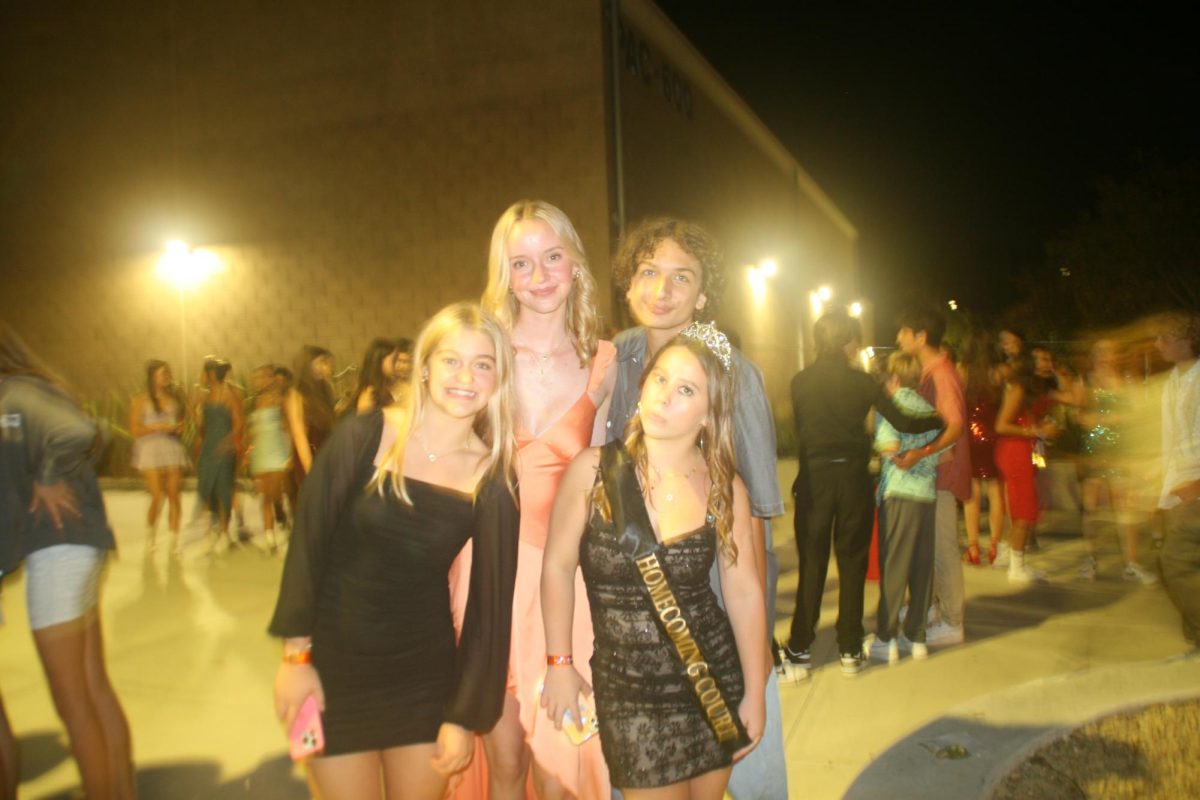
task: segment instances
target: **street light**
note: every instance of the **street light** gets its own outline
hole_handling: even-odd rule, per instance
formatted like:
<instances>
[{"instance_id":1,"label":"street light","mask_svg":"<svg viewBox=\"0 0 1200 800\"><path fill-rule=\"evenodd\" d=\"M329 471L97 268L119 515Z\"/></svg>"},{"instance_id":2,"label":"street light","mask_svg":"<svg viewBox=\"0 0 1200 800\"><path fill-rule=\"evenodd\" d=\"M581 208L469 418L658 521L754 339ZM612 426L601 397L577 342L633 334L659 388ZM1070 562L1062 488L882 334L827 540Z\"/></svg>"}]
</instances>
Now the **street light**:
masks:
<instances>
[{"instance_id":1,"label":"street light","mask_svg":"<svg viewBox=\"0 0 1200 800\"><path fill-rule=\"evenodd\" d=\"M166 243L164 254L159 258L156 267L157 276L176 289L179 297L181 350L180 374L186 378L188 374L187 350L186 291L197 287L222 270L224 265L219 257L210 251L201 249L192 250L184 241L172 240Z\"/></svg>"},{"instance_id":2,"label":"street light","mask_svg":"<svg viewBox=\"0 0 1200 800\"><path fill-rule=\"evenodd\" d=\"M849 304L848 311L849 315L854 318L861 318L863 311L863 306L861 302L856 301Z\"/></svg>"}]
</instances>

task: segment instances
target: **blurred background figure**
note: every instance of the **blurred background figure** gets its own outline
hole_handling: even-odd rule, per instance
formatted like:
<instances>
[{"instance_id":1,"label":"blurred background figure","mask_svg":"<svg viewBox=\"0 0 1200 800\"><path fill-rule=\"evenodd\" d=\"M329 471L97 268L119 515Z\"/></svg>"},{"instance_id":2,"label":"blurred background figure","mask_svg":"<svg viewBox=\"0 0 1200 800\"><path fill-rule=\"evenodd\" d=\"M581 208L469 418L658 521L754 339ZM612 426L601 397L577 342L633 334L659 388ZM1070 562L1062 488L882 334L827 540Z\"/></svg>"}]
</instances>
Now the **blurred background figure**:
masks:
<instances>
[{"instance_id":1,"label":"blurred background figure","mask_svg":"<svg viewBox=\"0 0 1200 800\"><path fill-rule=\"evenodd\" d=\"M242 400L238 392L227 380L231 367L229 361L210 355L204 362L202 377L202 394L196 414L200 447L197 463L197 491L199 499L217 525L211 545L213 553L220 555L232 544L229 529L238 459L244 448L244 425Z\"/></svg>"},{"instance_id":2,"label":"blurred background figure","mask_svg":"<svg viewBox=\"0 0 1200 800\"><path fill-rule=\"evenodd\" d=\"M967 422L972 473L971 497L963 503L968 545L963 558L965 563L980 565L982 561L980 542L983 498L987 499L989 540L988 564L995 562L1004 531L1005 507L1001 482L994 458L996 434L995 422L999 409L1002 375L996 349L990 334L982 329L970 333L964 345L959 370L964 386L968 418Z\"/></svg>"},{"instance_id":3,"label":"blurred background figure","mask_svg":"<svg viewBox=\"0 0 1200 800\"><path fill-rule=\"evenodd\" d=\"M994 452L995 463L1003 480L1008 513L1011 521L1011 548L1008 553L1008 580L1013 583L1028 583L1041 579L1040 575L1026 566L1025 559L1027 539L1038 517L1038 505L1033 458L1035 442L1040 438L1052 438L1058 432L1053 423L1044 419L1045 414L1037 392L1031 359L1023 354L1010 363L1000 408L995 425L997 436ZM1001 550L995 563L1001 564L1005 553Z\"/></svg>"},{"instance_id":4,"label":"blurred background figure","mask_svg":"<svg viewBox=\"0 0 1200 800\"><path fill-rule=\"evenodd\" d=\"M1156 340L1156 346L1163 359L1173 365L1163 389L1162 410L1162 455L1163 477L1159 506L1166 518L1167 535L1160 555L1163 582L1171 600L1181 614L1184 639L1194 648L1200 646L1200 501L1200 425L1200 317L1193 312L1177 312L1164 316Z\"/></svg>"},{"instance_id":5,"label":"blurred background figure","mask_svg":"<svg viewBox=\"0 0 1200 800\"><path fill-rule=\"evenodd\" d=\"M28 618L57 713L65 726L86 798L133 798L134 775L128 722L107 675L98 609L99 586L108 552L116 547L93 466L101 440L95 422L85 415L61 379L41 363L9 327L0 321L0 550L2 566L14 556L25 559ZM0 751L8 783L16 779L8 774L12 749L5 745Z\"/></svg>"},{"instance_id":6,"label":"blurred background figure","mask_svg":"<svg viewBox=\"0 0 1200 800\"><path fill-rule=\"evenodd\" d=\"M332 430L335 416L335 397L332 384L334 361L331 352L321 346L305 345L296 360L293 388L288 391L285 401L285 412L294 452L291 471L297 488L301 485L304 478L311 469L314 456Z\"/></svg>"},{"instance_id":7,"label":"blurred background figure","mask_svg":"<svg viewBox=\"0 0 1200 800\"><path fill-rule=\"evenodd\" d=\"M1007 326L1000 329L997 339L1000 348L1001 362L1000 368L1005 379L1016 364L1017 360L1025 351L1025 334L1012 326Z\"/></svg>"},{"instance_id":8,"label":"blurred background figure","mask_svg":"<svg viewBox=\"0 0 1200 800\"><path fill-rule=\"evenodd\" d=\"M275 507L283 501L284 480L290 464L291 448L290 440L284 426L283 409L283 395L276 377L274 366L269 364L257 367L251 374L251 387L253 391L252 408L248 416L249 440L249 469L260 497L265 546L273 552L277 549Z\"/></svg>"},{"instance_id":9,"label":"blurred background figure","mask_svg":"<svg viewBox=\"0 0 1200 800\"><path fill-rule=\"evenodd\" d=\"M411 372L411 355L403 354L408 359L408 367L402 377L399 371L399 361L402 355L398 341L377 337L368 346L358 373L358 383L352 400L355 413L362 414L390 405L400 398Z\"/></svg>"},{"instance_id":10,"label":"blurred background figure","mask_svg":"<svg viewBox=\"0 0 1200 800\"><path fill-rule=\"evenodd\" d=\"M1138 527L1131 501L1130 468L1127 458L1127 429L1134 416L1134 388L1123 368L1121 346L1114 339L1100 338L1091 347L1091 368L1086 377L1081 407L1078 417L1082 425L1080 474L1082 479L1083 531L1088 554L1079 570L1082 577L1093 580L1098 574L1097 554L1101 530L1112 524L1116 527L1124 564L1122 578L1146 585L1157 583L1157 577L1137 561Z\"/></svg>"},{"instance_id":11,"label":"blurred background figure","mask_svg":"<svg viewBox=\"0 0 1200 800\"><path fill-rule=\"evenodd\" d=\"M146 393L135 396L130 407L129 431L133 439L132 464L144 477L151 499L147 515L146 550L148 554L154 552L159 515L165 498L168 505L168 527L171 533L172 554L180 553L181 483L183 470L189 465L182 439L187 405L178 389L174 384L170 368L164 361L152 360L146 364Z\"/></svg>"}]
</instances>

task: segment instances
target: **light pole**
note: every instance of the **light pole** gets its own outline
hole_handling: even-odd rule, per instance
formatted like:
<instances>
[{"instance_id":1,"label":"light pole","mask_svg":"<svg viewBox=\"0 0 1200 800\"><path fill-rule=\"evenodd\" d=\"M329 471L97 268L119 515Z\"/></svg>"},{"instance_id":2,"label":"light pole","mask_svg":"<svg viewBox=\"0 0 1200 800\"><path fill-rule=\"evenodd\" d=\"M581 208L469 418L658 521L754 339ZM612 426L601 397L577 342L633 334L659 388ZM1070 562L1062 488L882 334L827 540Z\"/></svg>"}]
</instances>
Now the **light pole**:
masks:
<instances>
[{"instance_id":1,"label":"light pole","mask_svg":"<svg viewBox=\"0 0 1200 800\"><path fill-rule=\"evenodd\" d=\"M186 383L188 372L186 302L186 291L197 287L222 268L222 261L211 251L199 249L193 250L184 242L177 240L167 242L164 254L159 258L156 268L157 276L172 286L178 292L179 304L181 360L180 365L180 374Z\"/></svg>"}]
</instances>

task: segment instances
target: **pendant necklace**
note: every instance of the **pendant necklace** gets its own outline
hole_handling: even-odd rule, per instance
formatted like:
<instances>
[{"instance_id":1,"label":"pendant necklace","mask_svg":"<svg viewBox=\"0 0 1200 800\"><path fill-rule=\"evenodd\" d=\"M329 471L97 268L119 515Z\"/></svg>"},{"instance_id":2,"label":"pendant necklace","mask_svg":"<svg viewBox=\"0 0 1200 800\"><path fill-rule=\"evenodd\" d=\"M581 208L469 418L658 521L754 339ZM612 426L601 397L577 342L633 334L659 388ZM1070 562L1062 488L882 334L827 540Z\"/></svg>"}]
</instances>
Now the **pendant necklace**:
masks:
<instances>
[{"instance_id":1,"label":"pendant necklace","mask_svg":"<svg viewBox=\"0 0 1200 800\"><path fill-rule=\"evenodd\" d=\"M546 375L546 367L551 357L555 356L562 352L571 343L567 342L545 352L538 351L531 347L524 345L516 345L514 346L528 351L536 360L539 378L544 378Z\"/></svg>"},{"instance_id":2,"label":"pendant necklace","mask_svg":"<svg viewBox=\"0 0 1200 800\"><path fill-rule=\"evenodd\" d=\"M649 488L651 492L663 484L663 474L659 469L647 460L647 464L657 480L650 482ZM685 473L676 473L681 475L685 482L690 481L691 477L695 474L703 462L702 460L692 466L690 470ZM668 504L674 504L675 500L675 492L668 491L664 496L664 498Z\"/></svg>"},{"instance_id":3,"label":"pendant necklace","mask_svg":"<svg viewBox=\"0 0 1200 800\"><path fill-rule=\"evenodd\" d=\"M413 434L429 462L434 463L448 455L457 451L470 449L470 433L468 433L468 440L462 445L440 453L436 453L429 450L426 446L421 435Z\"/></svg>"}]
</instances>

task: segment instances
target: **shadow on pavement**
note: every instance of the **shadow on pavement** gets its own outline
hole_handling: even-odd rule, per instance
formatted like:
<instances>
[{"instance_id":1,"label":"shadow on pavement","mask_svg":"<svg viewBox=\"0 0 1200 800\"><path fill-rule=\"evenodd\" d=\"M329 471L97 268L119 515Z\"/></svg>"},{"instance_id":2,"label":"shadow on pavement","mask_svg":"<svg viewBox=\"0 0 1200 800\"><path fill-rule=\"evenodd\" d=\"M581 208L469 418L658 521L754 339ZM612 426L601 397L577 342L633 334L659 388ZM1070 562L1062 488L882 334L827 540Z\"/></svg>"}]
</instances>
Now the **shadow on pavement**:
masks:
<instances>
[{"instance_id":1,"label":"shadow on pavement","mask_svg":"<svg viewBox=\"0 0 1200 800\"><path fill-rule=\"evenodd\" d=\"M167 763L139 769L137 776L138 792L140 797L156 800L229 800L233 798L253 798L257 800L300 800L310 796L305 782L294 775L291 761L286 755L262 762L251 772L220 782L220 764L209 761ZM77 795L77 788L48 796L46 800L73 800Z\"/></svg>"}]
</instances>

